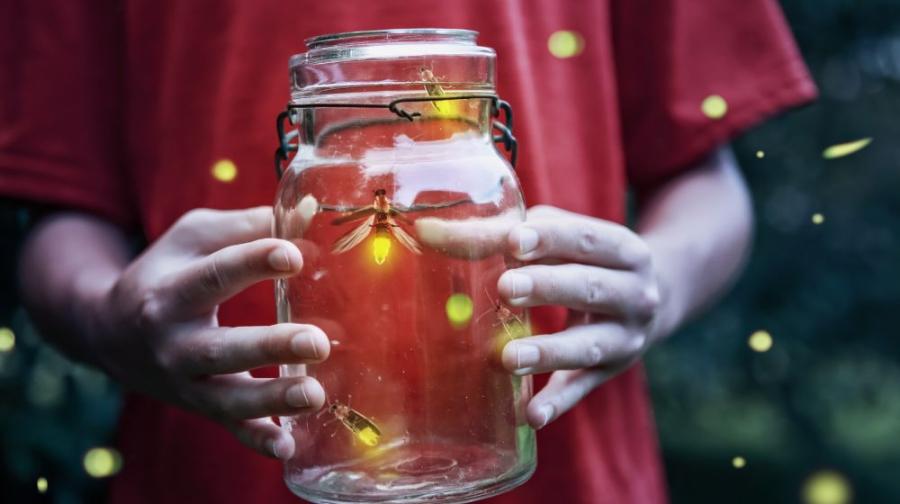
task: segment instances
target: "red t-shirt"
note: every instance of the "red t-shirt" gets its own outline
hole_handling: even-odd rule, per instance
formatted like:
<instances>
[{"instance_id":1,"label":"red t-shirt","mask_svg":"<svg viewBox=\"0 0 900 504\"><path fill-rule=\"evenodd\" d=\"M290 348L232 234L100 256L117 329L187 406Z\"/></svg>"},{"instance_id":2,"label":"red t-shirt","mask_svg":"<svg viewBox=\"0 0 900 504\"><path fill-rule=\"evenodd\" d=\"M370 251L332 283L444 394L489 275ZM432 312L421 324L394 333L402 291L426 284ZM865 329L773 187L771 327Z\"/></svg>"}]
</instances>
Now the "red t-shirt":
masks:
<instances>
[{"instance_id":1,"label":"red t-shirt","mask_svg":"<svg viewBox=\"0 0 900 504\"><path fill-rule=\"evenodd\" d=\"M0 58L0 194L94 212L125 227L141 229L152 242L183 213L195 207L240 208L272 203L275 187L271 156L274 145L274 118L288 100L287 62L290 55L304 51L303 39L317 34L374 28L455 27L479 30L479 43L497 49L499 94L514 105L521 149L518 170L529 205L544 203L618 222L623 220L627 185L646 189L687 168L710 150L772 114L813 98L815 91L775 1L701 2L694 0L647 0L570 2L548 0L379 2L355 0L327 1L146 0L89 2L10 0L0 5ZM589 394L578 406L538 433L538 470L525 486L492 500L499 503L570 502L665 503L665 486L648 397L639 365ZM127 397L118 437L125 470L112 481L111 500L124 503L211 502L296 502L283 483L280 463L252 453L215 423L133 393ZM275 321L271 285L257 285L225 304L219 312L221 325L263 325ZM557 30L574 30L585 39L582 53L562 60L548 52L547 38ZM728 113L717 121L702 114L701 103L710 95L720 95L728 104ZM237 178L228 184L211 177L211 167L222 158L236 163ZM542 332L560 329L564 319L560 311L540 310L535 319Z\"/></svg>"}]
</instances>

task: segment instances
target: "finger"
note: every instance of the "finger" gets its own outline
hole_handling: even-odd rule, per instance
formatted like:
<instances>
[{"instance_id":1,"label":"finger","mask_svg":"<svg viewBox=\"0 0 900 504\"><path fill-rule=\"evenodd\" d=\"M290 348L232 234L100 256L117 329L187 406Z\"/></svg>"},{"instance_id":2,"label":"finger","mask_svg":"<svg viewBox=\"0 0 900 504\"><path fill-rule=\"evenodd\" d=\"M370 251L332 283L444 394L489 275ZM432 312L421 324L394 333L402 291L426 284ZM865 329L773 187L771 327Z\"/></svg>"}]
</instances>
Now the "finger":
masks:
<instances>
[{"instance_id":1,"label":"finger","mask_svg":"<svg viewBox=\"0 0 900 504\"><path fill-rule=\"evenodd\" d=\"M629 229L618 224L585 216L571 216L561 213L544 211L536 214L532 212L526 222L517 226L510 232L507 245L513 256L524 261L533 261L545 259L555 259L620 269L640 269L648 266L651 259L649 248L641 238Z\"/></svg>"},{"instance_id":2,"label":"finger","mask_svg":"<svg viewBox=\"0 0 900 504\"><path fill-rule=\"evenodd\" d=\"M330 354L330 343L324 332L314 326L288 323L265 327L207 328L177 340L177 346L175 367L183 373L194 376L235 373L264 366L293 363L308 363L325 361Z\"/></svg>"},{"instance_id":3,"label":"finger","mask_svg":"<svg viewBox=\"0 0 900 504\"><path fill-rule=\"evenodd\" d=\"M482 217L459 220L448 220L432 217L423 217L415 220L415 224L417 235L424 244L451 256L466 259L479 259L504 252L508 234L513 227L521 221L517 210L513 209L502 214L490 217Z\"/></svg>"},{"instance_id":4,"label":"finger","mask_svg":"<svg viewBox=\"0 0 900 504\"><path fill-rule=\"evenodd\" d=\"M498 293L507 299L510 305L518 307L530 307L544 305L561 305L575 310L629 317L639 320L647 320L654 315L657 308L659 295L655 284L646 284L636 273L577 264L531 265L504 272L498 280Z\"/></svg>"},{"instance_id":5,"label":"finger","mask_svg":"<svg viewBox=\"0 0 900 504\"><path fill-rule=\"evenodd\" d=\"M507 343L502 352L501 358L504 368L517 375L524 375L559 370L612 366L627 362L641 355L646 343L646 337L615 322L601 322L587 325L574 326L557 333L520 338Z\"/></svg>"},{"instance_id":6,"label":"finger","mask_svg":"<svg viewBox=\"0 0 900 504\"><path fill-rule=\"evenodd\" d=\"M282 460L288 460L293 456L295 449L295 443L293 437L287 432L282 429L270 418L261 418L234 422L226 425L241 442L264 456L272 457Z\"/></svg>"},{"instance_id":7,"label":"finger","mask_svg":"<svg viewBox=\"0 0 900 504\"><path fill-rule=\"evenodd\" d=\"M186 250L201 253L208 253L225 247L229 245L246 242L272 236L273 227L273 210L269 205L239 210L194 209L184 214L171 228L161 240Z\"/></svg>"},{"instance_id":8,"label":"finger","mask_svg":"<svg viewBox=\"0 0 900 504\"><path fill-rule=\"evenodd\" d=\"M615 375L615 372L598 369L581 369L577 370L556 371L551 375L546 386L532 398L526 409L526 417L530 425L535 429L539 429L545 426L573 407L594 389Z\"/></svg>"},{"instance_id":9,"label":"finger","mask_svg":"<svg viewBox=\"0 0 900 504\"><path fill-rule=\"evenodd\" d=\"M325 393L318 381L310 377L274 378L269 379L253 378L247 372L242 374L213 376L195 384L197 407L214 418L232 420L240 420L283 415L293 415L315 411L321 408L325 401Z\"/></svg>"},{"instance_id":10,"label":"finger","mask_svg":"<svg viewBox=\"0 0 900 504\"><path fill-rule=\"evenodd\" d=\"M268 279L288 276L298 273L302 267L302 257L296 245L284 240L268 238L247 243L229 246L200 259L192 261L171 277L163 290L172 295L162 295L162 299L171 299L175 301L172 306L168 306L173 316L193 316L207 311L255 283Z\"/></svg>"}]
</instances>

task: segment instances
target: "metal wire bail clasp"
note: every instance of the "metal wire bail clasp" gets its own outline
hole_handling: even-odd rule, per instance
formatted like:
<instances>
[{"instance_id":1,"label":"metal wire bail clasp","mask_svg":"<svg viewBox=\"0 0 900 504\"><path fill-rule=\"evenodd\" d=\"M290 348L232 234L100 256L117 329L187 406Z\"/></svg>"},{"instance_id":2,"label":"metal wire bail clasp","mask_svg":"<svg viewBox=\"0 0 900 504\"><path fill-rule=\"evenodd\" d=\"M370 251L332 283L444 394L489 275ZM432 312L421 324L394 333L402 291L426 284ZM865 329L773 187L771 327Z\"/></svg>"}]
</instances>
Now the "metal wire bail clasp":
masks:
<instances>
[{"instance_id":1,"label":"metal wire bail clasp","mask_svg":"<svg viewBox=\"0 0 900 504\"><path fill-rule=\"evenodd\" d=\"M274 156L275 170L276 176L280 181L285 167L289 162L288 156L290 152L298 150L298 144L293 142L298 136L299 133L295 127L289 131L285 132L285 121L289 121L291 126L296 126L297 122L297 109L292 109L289 105L285 110L279 113L276 120L276 128L279 145L276 149Z\"/></svg>"},{"instance_id":2,"label":"metal wire bail clasp","mask_svg":"<svg viewBox=\"0 0 900 504\"><path fill-rule=\"evenodd\" d=\"M290 162L290 153L298 150L297 138L299 134L295 127L286 132L285 121L292 126L297 126L300 109L333 107L348 108L384 108L404 119L412 121L422 116L419 112L410 113L399 106L404 103L429 101L433 102L440 101L472 99L491 99L492 129L497 131L491 136L494 142L501 143L510 156L510 163L515 168L517 157L517 141L512 132L513 122L512 105L492 94L478 94L476 95L436 96L417 98L403 98L395 100L387 104L317 103L299 105L295 104L288 104L285 110L277 115L276 126L277 134L279 143L274 155L274 160L276 176L281 179L285 168ZM501 111L503 118L501 122Z\"/></svg>"}]
</instances>

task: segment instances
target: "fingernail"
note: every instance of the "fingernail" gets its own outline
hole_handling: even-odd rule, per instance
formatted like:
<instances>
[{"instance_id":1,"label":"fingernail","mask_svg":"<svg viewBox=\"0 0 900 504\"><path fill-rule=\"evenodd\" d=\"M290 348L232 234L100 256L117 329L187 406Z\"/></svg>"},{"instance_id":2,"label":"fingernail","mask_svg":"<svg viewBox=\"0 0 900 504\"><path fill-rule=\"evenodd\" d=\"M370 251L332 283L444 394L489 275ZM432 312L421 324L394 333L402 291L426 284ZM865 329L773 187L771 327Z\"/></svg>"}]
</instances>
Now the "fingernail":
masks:
<instances>
[{"instance_id":1,"label":"fingernail","mask_svg":"<svg viewBox=\"0 0 900 504\"><path fill-rule=\"evenodd\" d=\"M526 344L516 345L516 370L522 370L534 366L539 362L540 356L540 352L537 346Z\"/></svg>"},{"instance_id":2,"label":"fingernail","mask_svg":"<svg viewBox=\"0 0 900 504\"><path fill-rule=\"evenodd\" d=\"M501 276L499 288L511 294L508 299L511 303L522 300L531 295L533 288L533 282L530 276L525 275L513 272L507 272Z\"/></svg>"},{"instance_id":3,"label":"fingernail","mask_svg":"<svg viewBox=\"0 0 900 504\"><path fill-rule=\"evenodd\" d=\"M306 330L298 333L292 337L290 345L294 354L301 357L308 357L309 351L312 351L312 358L317 360L321 358L320 346L324 346L323 338L325 338L324 334L311 330Z\"/></svg>"},{"instance_id":4,"label":"fingernail","mask_svg":"<svg viewBox=\"0 0 900 504\"><path fill-rule=\"evenodd\" d=\"M518 253L520 256L524 256L532 252L537 248L539 240L538 233L533 229L524 226L518 228L516 232L518 240Z\"/></svg>"},{"instance_id":5,"label":"fingernail","mask_svg":"<svg viewBox=\"0 0 900 504\"><path fill-rule=\"evenodd\" d=\"M538 412L541 418L540 424L535 427L539 429L547 425L550 421L553 416L554 412L554 407L551 405L544 405L539 408Z\"/></svg>"},{"instance_id":6,"label":"fingernail","mask_svg":"<svg viewBox=\"0 0 900 504\"><path fill-rule=\"evenodd\" d=\"M293 451L293 440L289 437L281 437L272 441L272 451L276 458L284 460L290 457Z\"/></svg>"},{"instance_id":7,"label":"fingernail","mask_svg":"<svg viewBox=\"0 0 900 504\"><path fill-rule=\"evenodd\" d=\"M281 458L279 454L279 452L276 441L278 441L274 439L268 441L268 447L269 451L273 454L273 456L279 459Z\"/></svg>"},{"instance_id":8,"label":"fingernail","mask_svg":"<svg viewBox=\"0 0 900 504\"><path fill-rule=\"evenodd\" d=\"M278 247L270 252L267 259L270 266L277 271L291 271L291 261L287 250L283 247Z\"/></svg>"},{"instance_id":9,"label":"fingernail","mask_svg":"<svg viewBox=\"0 0 900 504\"><path fill-rule=\"evenodd\" d=\"M310 401L306 390L304 384L297 384L288 388L285 395L285 400L288 405L294 407L305 407L310 405Z\"/></svg>"}]
</instances>

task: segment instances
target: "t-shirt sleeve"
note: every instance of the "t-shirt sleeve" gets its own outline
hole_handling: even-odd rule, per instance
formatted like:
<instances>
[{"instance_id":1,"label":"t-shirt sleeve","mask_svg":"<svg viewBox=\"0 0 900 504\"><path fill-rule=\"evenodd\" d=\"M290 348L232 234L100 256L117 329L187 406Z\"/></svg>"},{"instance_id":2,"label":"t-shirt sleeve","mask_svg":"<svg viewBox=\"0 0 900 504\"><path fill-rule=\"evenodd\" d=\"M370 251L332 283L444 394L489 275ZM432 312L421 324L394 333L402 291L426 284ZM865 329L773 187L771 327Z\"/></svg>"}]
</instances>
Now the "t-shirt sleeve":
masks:
<instances>
[{"instance_id":1,"label":"t-shirt sleeve","mask_svg":"<svg viewBox=\"0 0 900 504\"><path fill-rule=\"evenodd\" d=\"M124 141L122 108L123 88L121 25L121 3L110 0L84 2L9 0L0 3L0 58L3 70L0 74L0 161L0 196L90 212L126 227L134 223L134 213L123 163Z\"/></svg>"},{"instance_id":2,"label":"t-shirt sleeve","mask_svg":"<svg viewBox=\"0 0 900 504\"><path fill-rule=\"evenodd\" d=\"M638 188L651 186L688 168L718 146L726 143L745 130L782 111L815 99L816 89L803 62L778 4L773 0L709 1L690 0L613 0L613 36L624 148L630 184Z\"/></svg>"}]
</instances>

